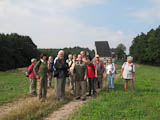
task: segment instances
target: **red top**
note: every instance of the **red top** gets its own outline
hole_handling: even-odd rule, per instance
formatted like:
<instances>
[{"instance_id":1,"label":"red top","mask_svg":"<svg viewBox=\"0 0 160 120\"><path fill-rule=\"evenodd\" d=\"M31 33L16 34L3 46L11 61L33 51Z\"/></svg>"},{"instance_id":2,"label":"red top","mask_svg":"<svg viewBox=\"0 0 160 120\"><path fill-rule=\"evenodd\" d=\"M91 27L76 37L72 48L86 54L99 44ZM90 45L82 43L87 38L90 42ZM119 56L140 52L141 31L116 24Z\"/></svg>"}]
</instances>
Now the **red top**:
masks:
<instances>
[{"instance_id":1,"label":"red top","mask_svg":"<svg viewBox=\"0 0 160 120\"><path fill-rule=\"evenodd\" d=\"M88 72L88 78L92 78L95 77L95 67L93 63L89 63L91 64L87 64Z\"/></svg>"},{"instance_id":2,"label":"red top","mask_svg":"<svg viewBox=\"0 0 160 120\"><path fill-rule=\"evenodd\" d=\"M27 71L30 79L35 79L36 77L33 71L34 66L35 65L31 64L28 69L28 71Z\"/></svg>"}]
</instances>

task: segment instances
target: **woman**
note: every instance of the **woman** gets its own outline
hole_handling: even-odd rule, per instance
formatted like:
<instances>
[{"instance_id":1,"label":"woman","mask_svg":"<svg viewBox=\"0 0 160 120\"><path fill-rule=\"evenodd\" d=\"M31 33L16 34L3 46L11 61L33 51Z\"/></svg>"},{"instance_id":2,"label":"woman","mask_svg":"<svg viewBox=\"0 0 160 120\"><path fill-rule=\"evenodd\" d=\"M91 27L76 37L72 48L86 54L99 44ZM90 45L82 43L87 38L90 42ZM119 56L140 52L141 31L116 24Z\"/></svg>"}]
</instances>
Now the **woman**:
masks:
<instances>
[{"instance_id":1,"label":"woman","mask_svg":"<svg viewBox=\"0 0 160 120\"><path fill-rule=\"evenodd\" d=\"M95 82L94 84L96 74L96 70L94 64L90 62L89 58L87 61L87 64L88 74L89 88L89 92L88 96L91 96L91 92L93 89L93 95L94 97L96 92L95 87Z\"/></svg>"},{"instance_id":2,"label":"woman","mask_svg":"<svg viewBox=\"0 0 160 120\"><path fill-rule=\"evenodd\" d=\"M38 96L40 101L43 102L46 100L47 88L47 76L48 70L47 59L46 61L47 57L45 54L41 54L40 57L41 59L38 61L33 70L34 70L34 75L35 73L37 80L38 78Z\"/></svg>"},{"instance_id":3,"label":"woman","mask_svg":"<svg viewBox=\"0 0 160 120\"><path fill-rule=\"evenodd\" d=\"M110 89L114 89L114 83L115 73L116 69L114 63L112 63L112 58L108 58L107 65L106 64L106 69L108 84L108 88Z\"/></svg>"},{"instance_id":4,"label":"woman","mask_svg":"<svg viewBox=\"0 0 160 120\"><path fill-rule=\"evenodd\" d=\"M56 96L58 100L63 101L64 101L65 93L65 91L66 77L70 76L68 74L68 69L69 69L68 65L64 60L64 51L62 50L61 49L58 53L58 55L55 61L55 62L54 66L56 70L55 71L56 82L55 85Z\"/></svg>"},{"instance_id":5,"label":"woman","mask_svg":"<svg viewBox=\"0 0 160 120\"><path fill-rule=\"evenodd\" d=\"M37 80L35 75L33 71L33 69L35 65L37 62L37 61L34 57L32 60L31 58L31 63L32 63L29 67L27 72L30 80L30 95L33 96L37 96L36 87L37 89Z\"/></svg>"},{"instance_id":6,"label":"woman","mask_svg":"<svg viewBox=\"0 0 160 120\"><path fill-rule=\"evenodd\" d=\"M51 55L48 59L48 71L49 69L48 78L48 87L50 87L51 89L52 85L52 83L51 85L52 81L52 78L54 69L53 68L54 64L53 57Z\"/></svg>"},{"instance_id":7,"label":"woman","mask_svg":"<svg viewBox=\"0 0 160 120\"><path fill-rule=\"evenodd\" d=\"M130 81L132 91L134 89L135 75L135 65L131 62L133 61L133 57L129 56L128 58L127 56L127 62L124 63L121 70L121 78L124 79L124 88L127 92L128 88L128 81Z\"/></svg>"}]
</instances>

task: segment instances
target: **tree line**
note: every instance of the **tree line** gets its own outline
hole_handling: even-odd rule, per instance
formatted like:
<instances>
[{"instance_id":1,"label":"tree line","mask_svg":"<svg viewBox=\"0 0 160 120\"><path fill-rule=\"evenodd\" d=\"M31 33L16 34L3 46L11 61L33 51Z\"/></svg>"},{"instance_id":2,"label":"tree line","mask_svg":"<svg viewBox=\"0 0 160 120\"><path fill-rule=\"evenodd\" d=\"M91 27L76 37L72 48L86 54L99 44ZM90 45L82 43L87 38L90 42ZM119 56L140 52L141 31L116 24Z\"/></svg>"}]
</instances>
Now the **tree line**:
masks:
<instances>
[{"instance_id":1,"label":"tree line","mask_svg":"<svg viewBox=\"0 0 160 120\"><path fill-rule=\"evenodd\" d=\"M133 56L135 61L142 64L143 64L160 65L160 26L156 29L152 29L148 32L145 34L146 33L142 33L135 37L130 48L130 55L132 55Z\"/></svg>"},{"instance_id":2,"label":"tree line","mask_svg":"<svg viewBox=\"0 0 160 120\"><path fill-rule=\"evenodd\" d=\"M39 50L38 52L37 47L33 42L29 36L25 36L19 35L15 33L9 34L2 34L1 32L0 37L0 56L1 54L0 61L0 71L8 70L9 69L13 69L21 67L23 67L30 64L30 59L34 57L38 58L37 57L39 54Z\"/></svg>"},{"instance_id":3,"label":"tree line","mask_svg":"<svg viewBox=\"0 0 160 120\"><path fill-rule=\"evenodd\" d=\"M37 45L34 43L33 43L32 39L28 36L18 35L17 33L7 34L0 33L0 56L1 54L0 61L0 71L5 71L11 69L19 68L29 66L27 65L31 64L30 60L33 58L35 58L39 59L39 57L40 53L44 53L48 55L49 56L53 56L54 59L56 57L58 52L61 49L37 49ZM87 51L91 54L90 55L92 59L94 56L94 50L91 50L87 48L75 47L73 48L66 48L62 49L65 51L65 59L67 59L69 53L70 54L79 54L81 50L82 51Z\"/></svg>"}]
</instances>

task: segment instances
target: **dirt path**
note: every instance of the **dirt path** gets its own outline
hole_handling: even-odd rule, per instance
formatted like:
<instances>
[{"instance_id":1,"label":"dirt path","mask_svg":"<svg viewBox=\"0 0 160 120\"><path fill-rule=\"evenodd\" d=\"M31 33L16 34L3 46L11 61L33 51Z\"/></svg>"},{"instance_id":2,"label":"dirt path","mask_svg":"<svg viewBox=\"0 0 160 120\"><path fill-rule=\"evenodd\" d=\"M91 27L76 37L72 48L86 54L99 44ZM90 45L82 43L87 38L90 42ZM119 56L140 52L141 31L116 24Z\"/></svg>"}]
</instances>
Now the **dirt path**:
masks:
<instances>
[{"instance_id":1,"label":"dirt path","mask_svg":"<svg viewBox=\"0 0 160 120\"><path fill-rule=\"evenodd\" d=\"M68 120L71 114L72 115L75 111L79 110L80 106L81 108L83 104L89 100L93 98L91 97L87 97L86 101L78 100L74 100L70 102L67 104L66 104L60 108L58 109L60 110L55 111L50 115L46 118L43 120ZM98 89L97 92L98 93L101 91Z\"/></svg>"},{"instance_id":2,"label":"dirt path","mask_svg":"<svg viewBox=\"0 0 160 120\"><path fill-rule=\"evenodd\" d=\"M65 105L58 110L54 112L48 117L45 119L43 120L67 120L71 114L75 112L77 110L82 106L84 102L80 100L79 101L73 100L75 101L72 101L69 103Z\"/></svg>"}]
</instances>

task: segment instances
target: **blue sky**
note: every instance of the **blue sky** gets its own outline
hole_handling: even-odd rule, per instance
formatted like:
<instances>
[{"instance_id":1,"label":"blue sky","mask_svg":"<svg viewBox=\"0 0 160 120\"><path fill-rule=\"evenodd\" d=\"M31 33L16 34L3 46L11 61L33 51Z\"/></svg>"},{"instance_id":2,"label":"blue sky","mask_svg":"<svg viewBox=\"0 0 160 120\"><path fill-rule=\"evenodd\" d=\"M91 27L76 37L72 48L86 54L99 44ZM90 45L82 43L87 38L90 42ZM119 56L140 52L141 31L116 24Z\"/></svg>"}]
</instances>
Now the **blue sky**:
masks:
<instances>
[{"instance_id":1,"label":"blue sky","mask_svg":"<svg viewBox=\"0 0 160 120\"><path fill-rule=\"evenodd\" d=\"M157 28L160 24L160 0L0 0L0 33L11 33L15 32L24 35L29 35L39 48L58 48L78 46L85 47L94 48L94 41L102 41L106 40L109 41L110 47L116 47L120 43L125 44L127 48L129 48L134 37L142 32L148 32L151 28Z\"/></svg>"}]
</instances>

